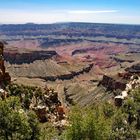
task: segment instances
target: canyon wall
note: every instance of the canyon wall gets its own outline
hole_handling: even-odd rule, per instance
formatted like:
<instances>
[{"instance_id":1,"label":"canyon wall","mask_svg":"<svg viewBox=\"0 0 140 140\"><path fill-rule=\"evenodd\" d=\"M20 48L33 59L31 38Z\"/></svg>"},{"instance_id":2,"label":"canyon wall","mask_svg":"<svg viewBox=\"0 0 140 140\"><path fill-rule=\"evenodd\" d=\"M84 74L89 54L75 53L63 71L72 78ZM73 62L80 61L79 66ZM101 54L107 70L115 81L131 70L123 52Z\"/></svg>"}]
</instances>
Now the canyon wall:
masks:
<instances>
[{"instance_id":1,"label":"canyon wall","mask_svg":"<svg viewBox=\"0 0 140 140\"><path fill-rule=\"evenodd\" d=\"M0 43L0 86L1 88L5 88L5 85L11 81L11 78L8 72L6 72L6 71L4 63L3 53L4 49L4 44L1 40Z\"/></svg>"},{"instance_id":2,"label":"canyon wall","mask_svg":"<svg viewBox=\"0 0 140 140\"><path fill-rule=\"evenodd\" d=\"M126 88L126 84L124 80L120 80L119 78L117 79L118 78L114 78L104 75L102 80L99 82L98 86L102 85L107 88L107 90L111 91L116 90L118 89L123 90Z\"/></svg>"},{"instance_id":3,"label":"canyon wall","mask_svg":"<svg viewBox=\"0 0 140 140\"><path fill-rule=\"evenodd\" d=\"M93 65L94 64L89 64L88 66L78 71L75 71L74 73L74 71L68 74L61 75L55 76L48 76L44 78L45 80L50 81L54 81L58 79L59 80L70 80L74 78L74 77L84 73L87 73L92 69Z\"/></svg>"},{"instance_id":4,"label":"canyon wall","mask_svg":"<svg viewBox=\"0 0 140 140\"><path fill-rule=\"evenodd\" d=\"M22 53L16 52L5 51L4 55L5 61L7 61L12 64L18 64L29 63L27 64L31 63L36 60L43 60L52 58L52 57L57 55L58 54L54 51L35 51Z\"/></svg>"}]
</instances>

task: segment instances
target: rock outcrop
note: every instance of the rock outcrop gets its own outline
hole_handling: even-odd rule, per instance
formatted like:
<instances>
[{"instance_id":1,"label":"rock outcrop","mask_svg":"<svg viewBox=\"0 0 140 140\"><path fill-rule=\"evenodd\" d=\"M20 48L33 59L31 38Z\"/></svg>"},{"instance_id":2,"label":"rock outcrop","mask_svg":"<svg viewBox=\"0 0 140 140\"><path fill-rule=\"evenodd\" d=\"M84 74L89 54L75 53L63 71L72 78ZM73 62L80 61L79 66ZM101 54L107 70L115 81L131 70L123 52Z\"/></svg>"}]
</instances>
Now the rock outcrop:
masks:
<instances>
[{"instance_id":1,"label":"rock outcrop","mask_svg":"<svg viewBox=\"0 0 140 140\"><path fill-rule=\"evenodd\" d=\"M98 47L89 48L77 49L72 52L72 56L76 55L77 54L86 53L92 51L99 51L104 49L106 47L100 46L102 47L96 46Z\"/></svg>"},{"instance_id":2,"label":"rock outcrop","mask_svg":"<svg viewBox=\"0 0 140 140\"><path fill-rule=\"evenodd\" d=\"M116 96L115 99L115 105L118 106L122 106L123 102L126 98L128 98L130 91L131 91L139 87L140 87L140 77L136 75L132 75L134 76L131 76L129 80L130 80L126 85L125 91L124 89L121 93L121 94Z\"/></svg>"},{"instance_id":3,"label":"rock outcrop","mask_svg":"<svg viewBox=\"0 0 140 140\"><path fill-rule=\"evenodd\" d=\"M4 56L3 58L4 50L4 44L1 40L0 42L0 87L3 88L4 88L5 84L9 83L11 80L11 78L8 72L6 72L4 62Z\"/></svg>"},{"instance_id":4,"label":"rock outcrop","mask_svg":"<svg viewBox=\"0 0 140 140\"><path fill-rule=\"evenodd\" d=\"M9 50L5 52L4 55L5 61L7 61L12 64L19 64L28 63L26 64L32 63L36 60L44 60L54 57L52 56L56 56L58 54L54 51L32 51L21 53L17 51L11 51Z\"/></svg>"},{"instance_id":5,"label":"rock outcrop","mask_svg":"<svg viewBox=\"0 0 140 140\"><path fill-rule=\"evenodd\" d=\"M138 74L140 75L140 63L138 63L128 68L126 68L126 71L132 74L132 73L135 74L133 73Z\"/></svg>"},{"instance_id":6,"label":"rock outcrop","mask_svg":"<svg viewBox=\"0 0 140 140\"><path fill-rule=\"evenodd\" d=\"M44 123L45 122L49 122L53 123L53 124L56 128L58 125L56 124L62 125L60 122L63 120L64 121L66 121L66 108L63 106L62 105L58 97L58 92L51 88L49 88L45 87L44 92L40 97L36 97L36 95L33 95L33 96L30 103L29 108L29 109L34 110L38 117L40 121L40 122ZM61 126L63 127L65 125Z\"/></svg>"},{"instance_id":7,"label":"rock outcrop","mask_svg":"<svg viewBox=\"0 0 140 140\"><path fill-rule=\"evenodd\" d=\"M74 78L75 76L79 76L80 74L87 73L92 69L93 65L94 64L89 64L89 65L81 70L77 71L72 71L71 73L62 75L54 76L46 76L44 79L48 81L54 81L58 79L59 80L70 80Z\"/></svg>"},{"instance_id":8,"label":"rock outcrop","mask_svg":"<svg viewBox=\"0 0 140 140\"><path fill-rule=\"evenodd\" d=\"M112 90L110 91L117 90L117 89L124 90L126 88L126 84L125 81L118 79L120 78L116 79L118 78L113 78L106 75L104 75L102 80L100 81L98 86L101 85L102 85L108 89L106 90Z\"/></svg>"},{"instance_id":9,"label":"rock outcrop","mask_svg":"<svg viewBox=\"0 0 140 140\"><path fill-rule=\"evenodd\" d=\"M115 57L110 57L110 58L115 60L116 62L121 63L126 62L133 63L135 61L133 60L129 59L131 60L127 59L123 59Z\"/></svg>"}]
</instances>

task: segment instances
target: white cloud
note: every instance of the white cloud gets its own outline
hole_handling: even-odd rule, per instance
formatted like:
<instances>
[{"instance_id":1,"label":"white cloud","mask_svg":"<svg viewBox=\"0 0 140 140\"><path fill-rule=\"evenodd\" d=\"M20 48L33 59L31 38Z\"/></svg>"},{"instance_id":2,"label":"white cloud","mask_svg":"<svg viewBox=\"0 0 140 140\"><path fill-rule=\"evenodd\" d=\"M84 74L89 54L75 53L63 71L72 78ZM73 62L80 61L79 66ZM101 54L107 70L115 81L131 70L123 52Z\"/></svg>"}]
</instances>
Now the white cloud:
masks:
<instances>
[{"instance_id":1,"label":"white cloud","mask_svg":"<svg viewBox=\"0 0 140 140\"><path fill-rule=\"evenodd\" d=\"M105 13L115 13L119 11L117 10L102 10L98 11L86 10L71 10L73 11L68 11L68 13L73 14L92 14Z\"/></svg>"},{"instance_id":2,"label":"white cloud","mask_svg":"<svg viewBox=\"0 0 140 140\"><path fill-rule=\"evenodd\" d=\"M4 10L0 9L0 23L25 23L29 22L40 23L46 23L65 22L83 22L108 23L117 23L136 24L140 24L140 16L136 15L130 16L132 15L126 15L122 13L121 12L121 11L114 10L110 10L102 11L103 10L98 11L80 10L66 10L48 11L50 10L42 11L32 11L32 12L21 10L11 10L13 9Z\"/></svg>"}]
</instances>

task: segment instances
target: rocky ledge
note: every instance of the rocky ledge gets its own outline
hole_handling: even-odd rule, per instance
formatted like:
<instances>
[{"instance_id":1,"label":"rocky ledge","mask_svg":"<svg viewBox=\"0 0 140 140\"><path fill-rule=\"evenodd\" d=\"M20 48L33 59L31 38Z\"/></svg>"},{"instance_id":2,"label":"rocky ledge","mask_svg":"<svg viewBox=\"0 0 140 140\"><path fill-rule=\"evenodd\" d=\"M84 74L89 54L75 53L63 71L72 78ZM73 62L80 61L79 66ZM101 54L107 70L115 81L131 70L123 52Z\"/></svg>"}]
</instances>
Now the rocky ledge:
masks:
<instances>
[{"instance_id":1,"label":"rocky ledge","mask_svg":"<svg viewBox=\"0 0 140 140\"><path fill-rule=\"evenodd\" d=\"M138 63L128 68L126 68L126 71L130 73L135 73L140 74L140 63Z\"/></svg>"},{"instance_id":2,"label":"rocky ledge","mask_svg":"<svg viewBox=\"0 0 140 140\"><path fill-rule=\"evenodd\" d=\"M5 61L7 61L12 64L18 64L29 63L27 64L34 62L36 60L43 60L51 58L54 56L55 56L58 54L54 51L33 51L21 53L17 52L9 51L5 51L4 54Z\"/></svg>"},{"instance_id":3,"label":"rocky ledge","mask_svg":"<svg viewBox=\"0 0 140 140\"><path fill-rule=\"evenodd\" d=\"M55 76L46 76L44 79L47 81L54 81L58 79L59 80L70 80L79 75L84 74L82 73L87 73L92 69L93 65L94 64L89 64L89 65L81 70L77 71L78 72L74 71L73 71L68 74L61 75Z\"/></svg>"},{"instance_id":4,"label":"rocky ledge","mask_svg":"<svg viewBox=\"0 0 140 140\"><path fill-rule=\"evenodd\" d=\"M118 89L123 90L126 88L126 82L123 80L121 78L121 81L119 77L118 79L116 78L110 77L106 75L104 75L102 80L99 82L98 86L101 85L102 85L107 88L107 90L111 91L116 90Z\"/></svg>"},{"instance_id":5,"label":"rocky ledge","mask_svg":"<svg viewBox=\"0 0 140 140\"><path fill-rule=\"evenodd\" d=\"M4 46L4 44L1 40L0 43L0 88L3 88L4 89L7 84L11 82L11 78L9 74L6 70L3 56Z\"/></svg>"}]
</instances>

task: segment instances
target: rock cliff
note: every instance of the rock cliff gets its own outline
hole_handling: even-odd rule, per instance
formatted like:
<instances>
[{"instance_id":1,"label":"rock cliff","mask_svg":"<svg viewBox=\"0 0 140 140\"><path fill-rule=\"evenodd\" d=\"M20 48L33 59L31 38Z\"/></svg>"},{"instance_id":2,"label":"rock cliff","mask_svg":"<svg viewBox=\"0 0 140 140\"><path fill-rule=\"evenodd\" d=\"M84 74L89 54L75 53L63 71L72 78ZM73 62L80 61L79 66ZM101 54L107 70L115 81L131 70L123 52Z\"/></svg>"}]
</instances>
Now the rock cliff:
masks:
<instances>
[{"instance_id":1,"label":"rock cliff","mask_svg":"<svg viewBox=\"0 0 140 140\"><path fill-rule=\"evenodd\" d=\"M137 64L130 66L132 67L126 68L126 70L127 72L132 73L140 74L140 63L137 63Z\"/></svg>"},{"instance_id":2,"label":"rock cliff","mask_svg":"<svg viewBox=\"0 0 140 140\"><path fill-rule=\"evenodd\" d=\"M29 63L27 64L32 63L36 60L44 60L54 57L52 56L56 56L58 54L54 51L32 51L21 53L17 51L13 51L7 50L9 51L5 51L4 56L5 60L12 64L18 64Z\"/></svg>"},{"instance_id":3,"label":"rock cliff","mask_svg":"<svg viewBox=\"0 0 140 140\"><path fill-rule=\"evenodd\" d=\"M94 64L89 64L89 65L78 71L73 71L70 73L61 75L53 76L47 76L44 78L45 80L54 81L58 79L59 80L70 80L74 78L74 77L84 73L87 73L92 69L93 65Z\"/></svg>"},{"instance_id":4,"label":"rock cliff","mask_svg":"<svg viewBox=\"0 0 140 140\"><path fill-rule=\"evenodd\" d=\"M4 44L1 40L0 43L0 87L3 88L5 87L5 84L9 83L11 80L11 78L8 72L6 72L5 68L3 54L4 48Z\"/></svg>"},{"instance_id":5,"label":"rock cliff","mask_svg":"<svg viewBox=\"0 0 140 140\"><path fill-rule=\"evenodd\" d=\"M102 80L100 81L98 86L102 85L107 88L107 90L113 91L114 90L121 89L119 90L124 90L126 87L126 82L123 80L119 78L116 78L110 77L106 75L104 75Z\"/></svg>"}]
</instances>

